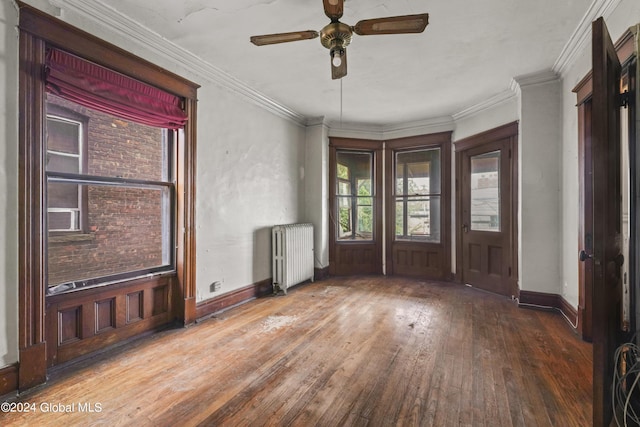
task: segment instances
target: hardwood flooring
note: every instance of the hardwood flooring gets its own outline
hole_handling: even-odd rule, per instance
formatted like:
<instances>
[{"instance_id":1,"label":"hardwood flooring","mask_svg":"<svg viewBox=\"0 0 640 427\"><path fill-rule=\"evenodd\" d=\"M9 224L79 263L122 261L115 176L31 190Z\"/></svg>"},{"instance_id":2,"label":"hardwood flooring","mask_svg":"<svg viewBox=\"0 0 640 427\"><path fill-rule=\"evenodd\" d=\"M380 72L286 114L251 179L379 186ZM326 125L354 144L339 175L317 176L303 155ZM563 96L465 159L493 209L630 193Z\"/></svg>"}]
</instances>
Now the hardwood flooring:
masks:
<instances>
[{"instance_id":1,"label":"hardwood flooring","mask_svg":"<svg viewBox=\"0 0 640 427\"><path fill-rule=\"evenodd\" d=\"M522 309L508 299L456 284L425 282L402 278L358 277L327 280L295 287L285 296L263 298L241 305L189 328L164 331L80 363L59 374L44 387L21 395L15 404L31 405L32 412L0 414L0 425L43 425L263 426L391 426L587 426L591 424L591 346L577 339L560 314Z\"/></svg>"}]
</instances>

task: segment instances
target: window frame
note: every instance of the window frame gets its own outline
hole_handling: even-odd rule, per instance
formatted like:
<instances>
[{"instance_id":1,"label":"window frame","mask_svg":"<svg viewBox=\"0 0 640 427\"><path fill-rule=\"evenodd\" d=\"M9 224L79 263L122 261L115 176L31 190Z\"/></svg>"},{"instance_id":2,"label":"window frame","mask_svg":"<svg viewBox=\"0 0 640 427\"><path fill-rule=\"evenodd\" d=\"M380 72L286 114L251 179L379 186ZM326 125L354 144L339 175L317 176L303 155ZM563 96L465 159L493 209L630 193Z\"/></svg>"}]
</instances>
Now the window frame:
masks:
<instances>
[{"instance_id":1,"label":"window frame","mask_svg":"<svg viewBox=\"0 0 640 427\"><path fill-rule=\"evenodd\" d=\"M397 225L397 204L400 200L403 205L403 234L399 235L394 230L394 241L439 243L442 238L442 230L439 231L437 238L433 238L431 234L422 236L415 236L408 234L408 224L410 216L408 206L409 202L414 201L418 202L427 200L430 202L432 197L437 198L440 202L440 218L442 210L442 197L443 193L442 182L439 187L440 191L434 192L431 190L433 186L430 183L428 192L424 194L409 194L408 189L408 183L409 177L407 171L409 163L407 162L402 163L403 167L403 193L399 195L397 191L398 163L397 159L400 154L416 152L437 151L438 161L440 164L438 170L442 171L442 148L439 146L427 146L423 147L413 147L393 150L393 163L392 172L394 181L392 190L394 212L393 223ZM433 160L428 160L427 162L431 174ZM443 177L439 177L440 183ZM431 218L431 211L428 217Z\"/></svg>"},{"instance_id":2,"label":"window frame","mask_svg":"<svg viewBox=\"0 0 640 427\"><path fill-rule=\"evenodd\" d=\"M178 165L176 186L179 190L176 196L176 274L170 280L170 307L172 317L178 319L186 325L194 323L197 316L195 276L195 214L197 95L198 85L23 3L18 2L19 13L18 116L19 123L18 200L18 344L20 361L17 378L18 389L23 390L45 382L47 375L47 352L46 331L45 325L46 263L43 252L48 238L43 218L46 212L44 184L45 138L44 129L46 121L44 67L47 46L61 47L73 54L176 95L183 99L187 120L184 129L184 138L178 145L176 160Z\"/></svg>"},{"instance_id":3,"label":"window frame","mask_svg":"<svg viewBox=\"0 0 640 427\"><path fill-rule=\"evenodd\" d=\"M349 179L343 179L338 176L338 167L336 167L336 173L334 178L336 183L335 194L335 204L336 208L333 214L337 216L337 226L335 238L337 242L371 242L375 240L375 228L374 224L380 220L376 218L376 190L373 185L375 173L374 162L374 155L373 151L368 151L338 148L336 151L336 159L337 165L346 166L349 175ZM369 155L369 169L370 173L369 178L355 177L349 166L338 162L339 154L346 154ZM359 234L359 211L361 207L370 207L372 216L372 226L371 235L364 238L356 238ZM340 223L340 211L342 206L341 200L348 199L349 213L350 232L343 232ZM370 180L371 195L365 196L359 196L359 182L364 179ZM340 184L349 184L349 195L340 194ZM371 204L364 204L360 203L361 199L371 199Z\"/></svg>"},{"instance_id":4,"label":"window frame","mask_svg":"<svg viewBox=\"0 0 640 427\"><path fill-rule=\"evenodd\" d=\"M86 171L88 164L87 148L88 136L88 126L89 118L86 116L74 111L52 103L46 102L46 116L45 133L48 128L49 120L67 121L80 124L79 141L79 171ZM79 193L79 201L78 206L79 212L79 220L80 224L78 229L62 230L49 230L49 236L55 238L55 236L63 236L73 234L87 234L88 230L87 226L88 222L88 196L86 187L82 187ZM48 144L44 144L47 155L53 150L48 150ZM50 212L50 208L47 203L47 211ZM49 177L49 172L45 172Z\"/></svg>"}]
</instances>

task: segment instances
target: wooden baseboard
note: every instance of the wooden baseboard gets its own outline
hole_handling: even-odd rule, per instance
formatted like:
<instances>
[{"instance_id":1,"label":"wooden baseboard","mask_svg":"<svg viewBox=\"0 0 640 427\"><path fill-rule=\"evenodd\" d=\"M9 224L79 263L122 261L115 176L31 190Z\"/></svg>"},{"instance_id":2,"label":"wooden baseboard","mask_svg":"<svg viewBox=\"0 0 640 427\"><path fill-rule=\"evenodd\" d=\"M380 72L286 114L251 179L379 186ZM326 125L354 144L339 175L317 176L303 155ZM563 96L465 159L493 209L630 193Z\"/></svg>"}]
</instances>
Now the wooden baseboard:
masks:
<instances>
[{"instance_id":1,"label":"wooden baseboard","mask_svg":"<svg viewBox=\"0 0 640 427\"><path fill-rule=\"evenodd\" d=\"M201 302L196 305L196 318L201 319L224 309L252 299L268 295L273 292L272 283L272 279L270 278L253 284Z\"/></svg>"},{"instance_id":2,"label":"wooden baseboard","mask_svg":"<svg viewBox=\"0 0 640 427\"><path fill-rule=\"evenodd\" d=\"M520 290L519 295L519 307L545 310L554 310L562 313L570 326L575 330L577 330L578 324L578 313L577 309L567 302L563 296L556 294L537 292L532 291Z\"/></svg>"},{"instance_id":3,"label":"wooden baseboard","mask_svg":"<svg viewBox=\"0 0 640 427\"><path fill-rule=\"evenodd\" d=\"M529 308L548 309L559 309L559 295L555 294L545 293L532 291L520 290L519 295L519 304Z\"/></svg>"},{"instance_id":4,"label":"wooden baseboard","mask_svg":"<svg viewBox=\"0 0 640 427\"><path fill-rule=\"evenodd\" d=\"M328 278L329 276L329 266L322 268L314 268L314 280L323 280Z\"/></svg>"},{"instance_id":5,"label":"wooden baseboard","mask_svg":"<svg viewBox=\"0 0 640 427\"><path fill-rule=\"evenodd\" d=\"M18 388L18 362L8 366L0 369L0 396L16 391Z\"/></svg>"}]
</instances>

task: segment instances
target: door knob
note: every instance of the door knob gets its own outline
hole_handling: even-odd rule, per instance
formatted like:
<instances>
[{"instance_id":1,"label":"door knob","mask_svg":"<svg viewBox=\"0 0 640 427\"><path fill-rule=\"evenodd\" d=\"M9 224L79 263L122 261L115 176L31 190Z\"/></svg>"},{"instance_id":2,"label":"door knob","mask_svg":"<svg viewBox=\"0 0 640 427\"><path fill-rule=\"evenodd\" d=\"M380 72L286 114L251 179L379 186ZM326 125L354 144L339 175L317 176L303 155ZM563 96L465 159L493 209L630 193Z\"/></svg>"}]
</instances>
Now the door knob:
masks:
<instances>
[{"instance_id":1,"label":"door knob","mask_svg":"<svg viewBox=\"0 0 640 427\"><path fill-rule=\"evenodd\" d=\"M594 255L588 254L583 250L580 250L579 255L579 260L582 262L586 261L588 259L592 259Z\"/></svg>"}]
</instances>

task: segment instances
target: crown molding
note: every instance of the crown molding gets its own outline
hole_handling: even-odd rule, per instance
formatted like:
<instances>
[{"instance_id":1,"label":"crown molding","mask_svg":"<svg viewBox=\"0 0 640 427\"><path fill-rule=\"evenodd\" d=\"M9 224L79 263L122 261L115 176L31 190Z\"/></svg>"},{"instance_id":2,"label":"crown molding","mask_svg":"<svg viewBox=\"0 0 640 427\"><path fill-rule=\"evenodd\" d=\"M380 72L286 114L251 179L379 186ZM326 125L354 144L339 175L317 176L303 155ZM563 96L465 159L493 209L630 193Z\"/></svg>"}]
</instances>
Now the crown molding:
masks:
<instances>
[{"instance_id":1,"label":"crown molding","mask_svg":"<svg viewBox=\"0 0 640 427\"><path fill-rule=\"evenodd\" d=\"M591 23L599 17L608 18L614 9L620 4L621 0L594 0L575 30L565 45L558 58L551 69L561 77L575 61L577 56L584 48L589 41L591 36Z\"/></svg>"},{"instance_id":2,"label":"crown molding","mask_svg":"<svg viewBox=\"0 0 640 427\"><path fill-rule=\"evenodd\" d=\"M530 73L514 77L510 85L512 88L516 87L520 88L529 86L549 83L558 81L560 77L555 71L551 70L544 70L538 72Z\"/></svg>"},{"instance_id":3,"label":"crown molding","mask_svg":"<svg viewBox=\"0 0 640 427\"><path fill-rule=\"evenodd\" d=\"M89 20L95 25L124 37L134 43L149 50L152 54L160 57L174 64L179 64L186 70L243 97L252 103L259 106L276 115L292 122L300 126L306 126L307 118L264 94L252 88L243 82L163 37L100 1L94 0L49 0L49 4L62 10L62 17L66 9L76 13Z\"/></svg>"},{"instance_id":4,"label":"crown molding","mask_svg":"<svg viewBox=\"0 0 640 427\"><path fill-rule=\"evenodd\" d=\"M351 123L329 123L329 135L335 137L357 138L378 140L382 141L399 138L424 134L451 131L455 129L455 124L451 115L421 120L396 124L380 125Z\"/></svg>"},{"instance_id":5,"label":"crown molding","mask_svg":"<svg viewBox=\"0 0 640 427\"><path fill-rule=\"evenodd\" d=\"M511 89L503 91L481 102L466 108L452 115L454 122L478 114L512 100L516 97L516 92L515 88L511 88Z\"/></svg>"},{"instance_id":6,"label":"crown molding","mask_svg":"<svg viewBox=\"0 0 640 427\"><path fill-rule=\"evenodd\" d=\"M454 130L455 126L454 119L450 116L445 116L391 125L387 125L383 127L383 136L385 140L417 135L450 131Z\"/></svg>"}]
</instances>

